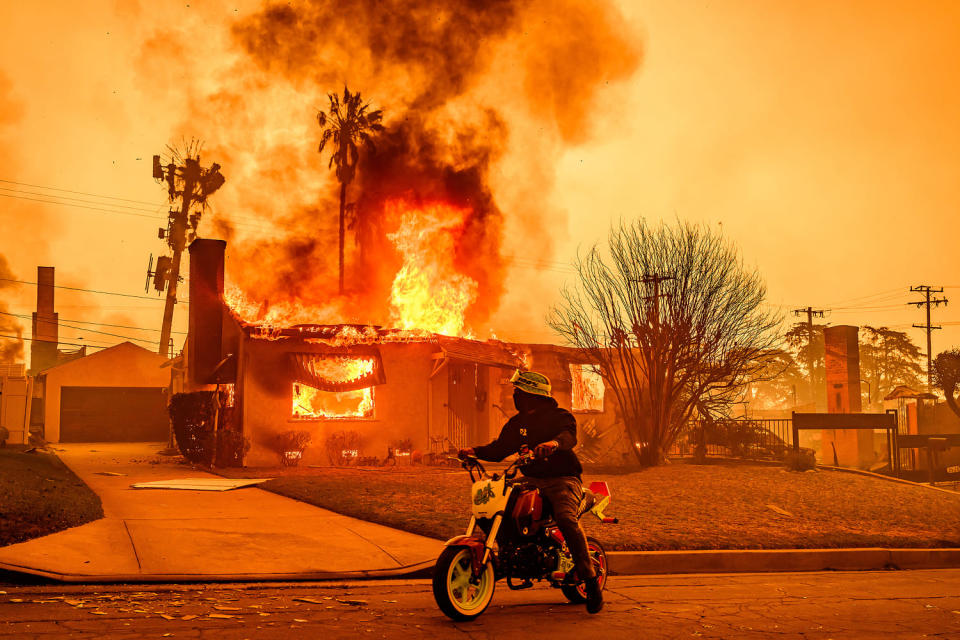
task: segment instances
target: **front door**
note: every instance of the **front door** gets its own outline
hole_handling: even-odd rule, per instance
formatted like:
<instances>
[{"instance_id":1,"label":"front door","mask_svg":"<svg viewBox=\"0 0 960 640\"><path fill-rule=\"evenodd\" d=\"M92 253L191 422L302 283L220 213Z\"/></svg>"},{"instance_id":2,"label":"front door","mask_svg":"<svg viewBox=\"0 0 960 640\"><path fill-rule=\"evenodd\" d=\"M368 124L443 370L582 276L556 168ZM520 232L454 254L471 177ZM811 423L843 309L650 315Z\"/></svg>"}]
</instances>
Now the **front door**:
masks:
<instances>
[{"instance_id":1,"label":"front door","mask_svg":"<svg viewBox=\"0 0 960 640\"><path fill-rule=\"evenodd\" d=\"M477 429L477 399L478 365L474 363L470 363L451 360L448 364L448 438L458 448L463 448L477 444L475 441Z\"/></svg>"}]
</instances>

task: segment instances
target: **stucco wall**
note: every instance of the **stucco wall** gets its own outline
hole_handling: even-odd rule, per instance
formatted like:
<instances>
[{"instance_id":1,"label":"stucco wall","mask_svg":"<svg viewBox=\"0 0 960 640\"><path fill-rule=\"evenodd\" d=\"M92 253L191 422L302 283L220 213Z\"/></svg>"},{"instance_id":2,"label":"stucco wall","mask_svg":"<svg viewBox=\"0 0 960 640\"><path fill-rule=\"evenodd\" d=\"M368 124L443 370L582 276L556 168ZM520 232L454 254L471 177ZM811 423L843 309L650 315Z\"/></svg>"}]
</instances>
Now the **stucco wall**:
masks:
<instances>
[{"instance_id":1,"label":"stucco wall","mask_svg":"<svg viewBox=\"0 0 960 640\"><path fill-rule=\"evenodd\" d=\"M387 383L374 388L374 415L368 419L326 419L310 420L291 417L293 380L286 353L292 352L324 352L324 346L293 342L289 343L259 340L247 340L244 345L240 374L242 378L242 415L244 435L250 439L251 447L245 459L246 466L276 466L280 459L273 442L276 435L287 430L305 430L311 434L312 442L305 452L301 464L329 465L325 444L328 436L336 431L356 431L361 438L360 455L385 458L389 444L410 437L416 450L428 451L429 377L435 362L431 356L437 349L435 344L385 344L379 346ZM447 383L442 373L437 376ZM434 388L443 386L435 383Z\"/></svg>"},{"instance_id":2,"label":"stucco wall","mask_svg":"<svg viewBox=\"0 0 960 640\"><path fill-rule=\"evenodd\" d=\"M8 444L27 444L29 435L26 423L27 398L32 391L32 386L26 377L4 377L0 378L0 427L4 427L9 431Z\"/></svg>"},{"instance_id":3,"label":"stucco wall","mask_svg":"<svg viewBox=\"0 0 960 640\"><path fill-rule=\"evenodd\" d=\"M50 369L45 374L44 399L45 415L44 438L51 442L60 442L60 409L61 387L68 386L125 387L168 387L170 382L170 368L160 368L167 361L162 356L127 342Z\"/></svg>"}]
</instances>

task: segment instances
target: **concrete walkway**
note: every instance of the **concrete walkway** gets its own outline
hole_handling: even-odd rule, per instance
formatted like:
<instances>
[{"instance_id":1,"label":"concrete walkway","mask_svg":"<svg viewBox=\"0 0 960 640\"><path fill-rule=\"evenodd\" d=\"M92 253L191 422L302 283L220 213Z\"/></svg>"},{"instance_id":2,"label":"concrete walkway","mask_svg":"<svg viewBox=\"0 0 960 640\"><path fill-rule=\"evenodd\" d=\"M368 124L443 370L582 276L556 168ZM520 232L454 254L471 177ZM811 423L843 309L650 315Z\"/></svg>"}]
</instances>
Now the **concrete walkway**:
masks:
<instances>
[{"instance_id":1,"label":"concrete walkway","mask_svg":"<svg viewBox=\"0 0 960 640\"><path fill-rule=\"evenodd\" d=\"M442 542L341 515L256 488L244 488L222 492L129 488L132 483L190 477L216 477L156 455L163 445L143 443L54 444L58 456L101 498L105 517L99 521L0 549L0 569L28 573L68 582L162 582L196 580L265 580L381 577L404 574L431 567L442 549ZM114 477L103 472L125 474Z\"/></svg>"}]
</instances>

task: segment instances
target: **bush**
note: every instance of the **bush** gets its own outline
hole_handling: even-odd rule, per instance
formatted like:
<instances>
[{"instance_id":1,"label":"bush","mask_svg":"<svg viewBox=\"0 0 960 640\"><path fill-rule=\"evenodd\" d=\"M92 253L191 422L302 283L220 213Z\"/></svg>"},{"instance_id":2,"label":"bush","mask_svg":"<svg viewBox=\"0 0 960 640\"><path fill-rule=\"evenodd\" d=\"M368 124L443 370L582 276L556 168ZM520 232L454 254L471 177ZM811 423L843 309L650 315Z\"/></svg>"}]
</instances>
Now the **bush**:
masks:
<instances>
[{"instance_id":1,"label":"bush","mask_svg":"<svg viewBox=\"0 0 960 640\"><path fill-rule=\"evenodd\" d=\"M801 472L814 469L816 468L815 450L807 448L801 448L797 451L792 449L788 450L784 459L787 469Z\"/></svg>"},{"instance_id":2,"label":"bush","mask_svg":"<svg viewBox=\"0 0 960 640\"><path fill-rule=\"evenodd\" d=\"M343 466L359 463L360 437L359 433L355 431L340 431L330 434L327 438L325 443L327 455L331 465L336 466Z\"/></svg>"},{"instance_id":3,"label":"bush","mask_svg":"<svg viewBox=\"0 0 960 640\"><path fill-rule=\"evenodd\" d=\"M243 457L249 449L249 439L243 437L240 432L230 428L233 416L233 408L225 406L227 398L226 392L220 392L219 429L214 430L214 419L217 414L217 408L214 401L215 391L199 391L198 392L173 394L168 408L178 448L183 456L191 462L208 466L242 466Z\"/></svg>"},{"instance_id":4,"label":"bush","mask_svg":"<svg viewBox=\"0 0 960 640\"><path fill-rule=\"evenodd\" d=\"M281 458L281 462L287 466L296 466L302 456L303 451L309 444L312 438L309 432L302 430L289 430L275 435L275 447Z\"/></svg>"}]
</instances>

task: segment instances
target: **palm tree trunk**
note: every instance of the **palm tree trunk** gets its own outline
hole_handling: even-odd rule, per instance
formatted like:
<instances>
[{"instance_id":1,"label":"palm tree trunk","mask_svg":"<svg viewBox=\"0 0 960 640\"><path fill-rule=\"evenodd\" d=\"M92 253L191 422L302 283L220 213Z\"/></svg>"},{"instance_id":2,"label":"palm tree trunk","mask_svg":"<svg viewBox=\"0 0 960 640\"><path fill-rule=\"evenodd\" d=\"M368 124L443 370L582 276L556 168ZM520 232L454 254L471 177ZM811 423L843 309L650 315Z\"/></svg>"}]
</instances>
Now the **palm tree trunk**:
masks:
<instances>
[{"instance_id":1,"label":"palm tree trunk","mask_svg":"<svg viewBox=\"0 0 960 640\"><path fill-rule=\"evenodd\" d=\"M344 292L344 255L345 233L345 209L346 187L346 182L342 182L340 192L339 225L339 292L342 296Z\"/></svg>"}]
</instances>

